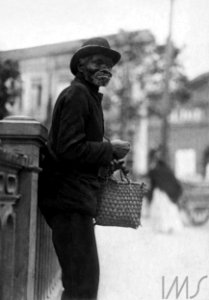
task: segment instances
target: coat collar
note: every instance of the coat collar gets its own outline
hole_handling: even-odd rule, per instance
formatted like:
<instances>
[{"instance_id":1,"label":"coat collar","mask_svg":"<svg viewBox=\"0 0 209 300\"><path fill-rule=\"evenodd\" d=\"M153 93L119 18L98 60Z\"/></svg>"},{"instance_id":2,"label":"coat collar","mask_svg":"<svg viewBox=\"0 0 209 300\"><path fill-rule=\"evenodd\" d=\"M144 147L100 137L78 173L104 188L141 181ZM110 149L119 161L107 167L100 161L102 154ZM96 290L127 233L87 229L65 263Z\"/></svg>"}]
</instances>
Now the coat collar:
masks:
<instances>
[{"instance_id":1,"label":"coat collar","mask_svg":"<svg viewBox=\"0 0 209 300\"><path fill-rule=\"evenodd\" d=\"M97 95L98 98L99 96L100 101L102 100L103 96L103 94L99 92L99 88L91 83L87 81L79 74L78 73L73 81L82 83L83 84L91 91L89 92L92 92Z\"/></svg>"}]
</instances>

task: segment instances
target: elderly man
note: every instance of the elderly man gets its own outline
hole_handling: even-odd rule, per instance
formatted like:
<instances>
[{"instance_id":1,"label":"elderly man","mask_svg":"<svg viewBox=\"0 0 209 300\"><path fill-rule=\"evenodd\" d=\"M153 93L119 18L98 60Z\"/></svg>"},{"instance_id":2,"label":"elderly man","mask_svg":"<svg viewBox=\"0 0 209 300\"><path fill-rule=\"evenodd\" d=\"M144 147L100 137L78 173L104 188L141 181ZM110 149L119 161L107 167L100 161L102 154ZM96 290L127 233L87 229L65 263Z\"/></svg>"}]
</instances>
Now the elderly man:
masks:
<instances>
[{"instance_id":1,"label":"elderly man","mask_svg":"<svg viewBox=\"0 0 209 300\"><path fill-rule=\"evenodd\" d=\"M111 49L106 39L102 38L94 38L86 41L74 54L70 63L70 68L75 77L70 86L63 90L59 96L55 105L47 146L47 151L43 165L43 171L40 177L40 192L39 203L41 210L52 230L52 238L62 271L63 292L62 300L73 299L96 299L97 295L99 279L99 265L94 230L93 220L95 216L100 187L100 175L104 169L108 167L113 160L122 160L128 152L130 147L127 141L115 140L110 142L103 140L104 128L103 113L101 104L102 95L99 91L99 87L107 85L112 76L111 69L120 59L120 54L116 51Z\"/></svg>"}]
</instances>

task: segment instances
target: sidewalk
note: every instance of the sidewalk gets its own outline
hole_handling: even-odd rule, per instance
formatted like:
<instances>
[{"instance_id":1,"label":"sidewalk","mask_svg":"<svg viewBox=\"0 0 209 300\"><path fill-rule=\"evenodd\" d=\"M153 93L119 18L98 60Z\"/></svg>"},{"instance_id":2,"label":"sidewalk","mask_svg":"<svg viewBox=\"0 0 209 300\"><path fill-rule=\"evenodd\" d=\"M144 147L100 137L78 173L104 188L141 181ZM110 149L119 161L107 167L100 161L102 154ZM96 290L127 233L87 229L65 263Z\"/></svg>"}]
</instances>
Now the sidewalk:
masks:
<instances>
[{"instance_id":1,"label":"sidewalk","mask_svg":"<svg viewBox=\"0 0 209 300\"><path fill-rule=\"evenodd\" d=\"M209 223L199 227L187 227L182 232L171 235L161 234L154 233L152 228L148 219L142 220L143 226L136 230L132 229L108 227L96 226L96 232L100 261L101 274L100 283L99 296L98 300L156 300L167 299L172 300L176 299L180 300L185 300L194 295L197 290L199 279L204 276L208 276L201 282L199 291L194 300L208 300L209 298ZM162 277L165 279L164 291L166 296L176 276L178 276L179 284L179 290L182 285L187 275L188 277L188 285L187 289L188 295L186 295L186 286L182 289L181 293L177 299L174 287L168 298L163 298Z\"/></svg>"}]
</instances>

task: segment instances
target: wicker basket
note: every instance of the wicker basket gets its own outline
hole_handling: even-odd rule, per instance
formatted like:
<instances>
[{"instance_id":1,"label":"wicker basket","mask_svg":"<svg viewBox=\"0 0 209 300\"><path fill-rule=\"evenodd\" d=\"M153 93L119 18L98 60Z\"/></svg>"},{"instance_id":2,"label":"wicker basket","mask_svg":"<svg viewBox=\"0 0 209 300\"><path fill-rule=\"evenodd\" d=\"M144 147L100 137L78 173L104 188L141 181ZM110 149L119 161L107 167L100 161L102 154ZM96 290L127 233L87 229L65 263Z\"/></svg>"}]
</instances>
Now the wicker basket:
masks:
<instances>
[{"instance_id":1,"label":"wicker basket","mask_svg":"<svg viewBox=\"0 0 209 300\"><path fill-rule=\"evenodd\" d=\"M132 182L126 177L126 181L122 180L120 181L110 178L103 184L99 201L98 200L97 216L95 220L97 225L108 226L130 227L136 229L140 224L142 203L144 192L144 183L140 183Z\"/></svg>"}]
</instances>

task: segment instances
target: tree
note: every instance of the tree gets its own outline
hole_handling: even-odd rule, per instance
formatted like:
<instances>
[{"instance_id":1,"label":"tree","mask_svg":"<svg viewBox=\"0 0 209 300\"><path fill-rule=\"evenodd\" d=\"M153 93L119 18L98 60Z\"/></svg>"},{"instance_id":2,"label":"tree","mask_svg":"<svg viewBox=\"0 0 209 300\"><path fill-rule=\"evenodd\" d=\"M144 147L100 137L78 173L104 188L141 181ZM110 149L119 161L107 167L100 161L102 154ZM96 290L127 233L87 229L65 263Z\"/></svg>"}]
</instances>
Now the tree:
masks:
<instances>
[{"instance_id":1,"label":"tree","mask_svg":"<svg viewBox=\"0 0 209 300\"><path fill-rule=\"evenodd\" d=\"M7 107L7 105L13 105L16 97L18 96L20 92L19 83L20 75L18 65L19 64L15 61L10 60L6 60L2 62L0 60L0 119L2 119L8 115L9 113Z\"/></svg>"},{"instance_id":2,"label":"tree","mask_svg":"<svg viewBox=\"0 0 209 300\"><path fill-rule=\"evenodd\" d=\"M158 45L152 33L146 29L144 31L130 32L121 31L112 42L113 46L122 54L121 60L115 69L112 80L105 93L104 109L106 124L105 124L107 135L111 137L119 137L130 141L133 145L133 139L135 134L139 129L139 123L144 106L149 118L156 117L161 123L166 112L165 107L164 98L166 59L165 55L166 49L166 45ZM180 51L172 44L172 64L170 70L170 84L169 88L171 103L171 109L178 103L182 104L189 99L189 94L187 86L188 82L187 78L184 73L183 67L179 64L178 59Z\"/></svg>"},{"instance_id":3,"label":"tree","mask_svg":"<svg viewBox=\"0 0 209 300\"><path fill-rule=\"evenodd\" d=\"M133 32L122 31L115 37L114 46L122 55L121 60L115 69L115 73L106 94L106 99L104 107L107 121L106 126L109 134L117 132L120 137L126 138L131 136L140 117L140 108L146 101L150 117L153 115L162 118L164 112L162 100L163 96L165 71L165 46L157 45L154 37L149 30ZM182 103L188 100L189 94L187 86L189 82L183 71L183 67L178 62L179 50L173 46L172 57L170 88L171 98L173 107L178 103Z\"/></svg>"}]
</instances>

